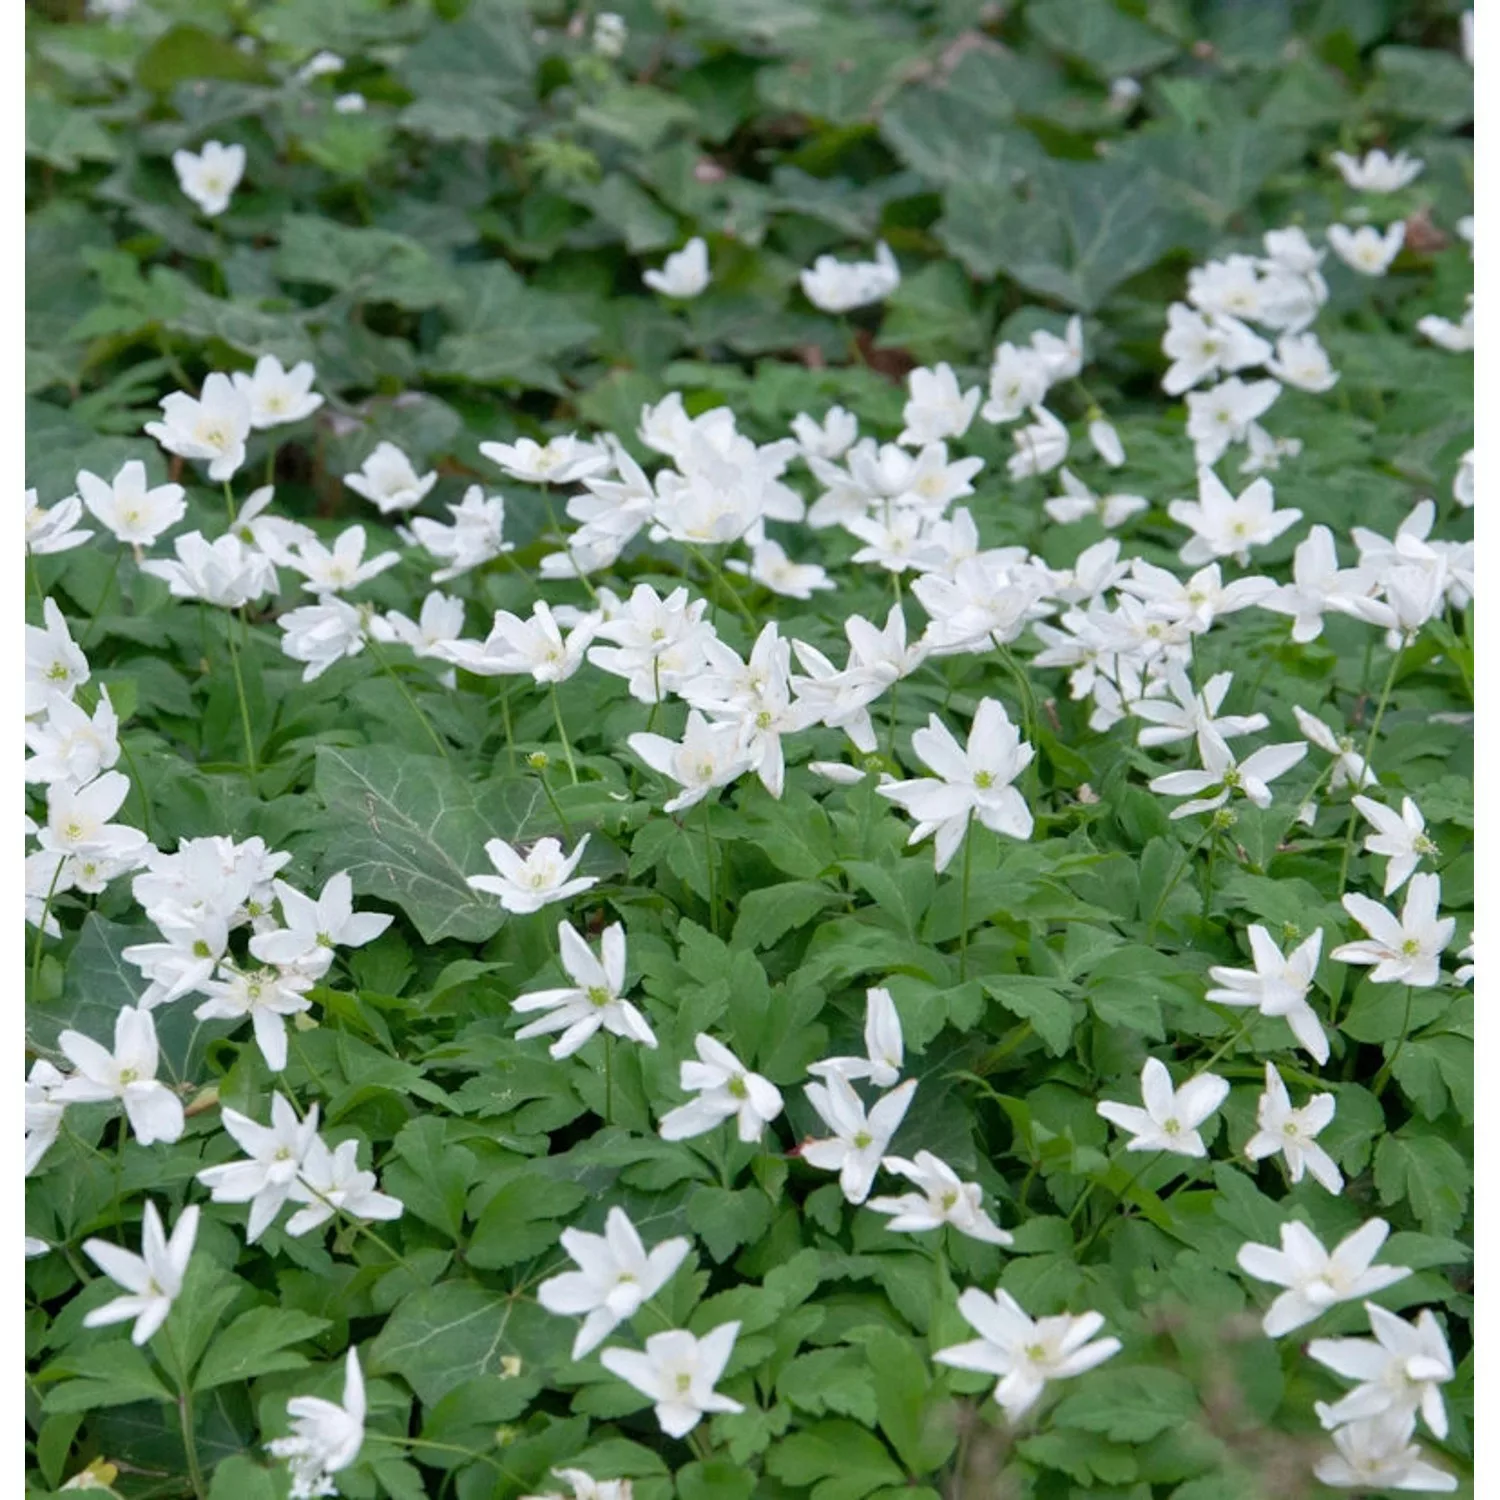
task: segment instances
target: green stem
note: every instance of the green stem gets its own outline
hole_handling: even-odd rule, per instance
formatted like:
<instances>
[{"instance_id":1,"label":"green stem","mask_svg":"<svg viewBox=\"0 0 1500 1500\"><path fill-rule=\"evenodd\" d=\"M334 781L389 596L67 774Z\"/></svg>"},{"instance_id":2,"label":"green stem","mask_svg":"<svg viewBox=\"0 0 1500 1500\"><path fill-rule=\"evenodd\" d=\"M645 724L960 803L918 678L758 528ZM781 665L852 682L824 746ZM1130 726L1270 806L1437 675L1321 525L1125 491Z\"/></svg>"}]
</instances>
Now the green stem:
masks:
<instances>
[{"instance_id":1,"label":"green stem","mask_svg":"<svg viewBox=\"0 0 1500 1500\"><path fill-rule=\"evenodd\" d=\"M1396 1045L1377 1074L1372 1087L1372 1091L1376 1099L1380 1098L1392 1075L1394 1067L1407 1041L1410 1024L1414 991L1414 987L1409 985L1406 988L1406 1002L1401 1030Z\"/></svg>"},{"instance_id":2,"label":"green stem","mask_svg":"<svg viewBox=\"0 0 1500 1500\"><path fill-rule=\"evenodd\" d=\"M370 635L367 639L371 651L380 667L395 685L441 755L445 759L451 759L448 748L377 642Z\"/></svg>"},{"instance_id":3,"label":"green stem","mask_svg":"<svg viewBox=\"0 0 1500 1500\"><path fill-rule=\"evenodd\" d=\"M226 636L236 688L245 747L248 774L253 778L258 772L255 753L254 737L237 646L235 644L233 623L231 619L226 625Z\"/></svg>"},{"instance_id":4,"label":"green stem","mask_svg":"<svg viewBox=\"0 0 1500 1500\"><path fill-rule=\"evenodd\" d=\"M606 1030L604 1041L605 1103L605 1122L607 1126L613 1124L612 1095L612 1035Z\"/></svg>"},{"instance_id":5,"label":"green stem","mask_svg":"<svg viewBox=\"0 0 1500 1500\"><path fill-rule=\"evenodd\" d=\"M1246 1038L1259 1014L1259 1011L1253 1013L1234 1035L1213 1052L1196 1070L1199 1074L1208 1072L1219 1060Z\"/></svg>"},{"instance_id":6,"label":"green stem","mask_svg":"<svg viewBox=\"0 0 1500 1500\"><path fill-rule=\"evenodd\" d=\"M737 591L715 563L704 550L692 544L686 544L689 552L702 564L717 588L723 591L744 620L753 636L757 629L757 621Z\"/></svg>"},{"instance_id":7,"label":"green stem","mask_svg":"<svg viewBox=\"0 0 1500 1500\"><path fill-rule=\"evenodd\" d=\"M236 509L230 481L226 480L222 483L230 529L234 526L236 519Z\"/></svg>"},{"instance_id":8,"label":"green stem","mask_svg":"<svg viewBox=\"0 0 1500 1500\"><path fill-rule=\"evenodd\" d=\"M34 992L38 978L46 927L61 870L65 861L65 856L59 855L45 898L34 944L30 976L30 987Z\"/></svg>"},{"instance_id":9,"label":"green stem","mask_svg":"<svg viewBox=\"0 0 1500 1500\"><path fill-rule=\"evenodd\" d=\"M1211 821L1200 833L1198 837L1182 856L1171 879L1163 889L1155 904L1151 915L1147 923L1146 937L1148 944L1154 936L1155 925L1168 898L1190 866L1194 856L1213 830Z\"/></svg>"},{"instance_id":10,"label":"green stem","mask_svg":"<svg viewBox=\"0 0 1500 1500\"><path fill-rule=\"evenodd\" d=\"M1210 842L1201 915L1201 921L1205 923L1208 921L1212 898L1215 864L1220 842L1216 828Z\"/></svg>"},{"instance_id":11,"label":"green stem","mask_svg":"<svg viewBox=\"0 0 1500 1500\"><path fill-rule=\"evenodd\" d=\"M524 1483L496 1459L485 1453L458 1445L405 1436L392 1436L381 1434L381 1440L405 1447L460 1454L489 1465L497 1473L520 1487Z\"/></svg>"},{"instance_id":12,"label":"green stem","mask_svg":"<svg viewBox=\"0 0 1500 1500\"><path fill-rule=\"evenodd\" d=\"M962 869L959 964L959 980L962 984L966 980L967 960L969 899L972 849L975 836L975 821L971 813L964 835L964 856Z\"/></svg>"},{"instance_id":13,"label":"green stem","mask_svg":"<svg viewBox=\"0 0 1500 1500\"><path fill-rule=\"evenodd\" d=\"M508 769L513 775L515 768L514 739L510 703L513 684L507 683L501 696L503 726L506 739Z\"/></svg>"},{"instance_id":14,"label":"green stem","mask_svg":"<svg viewBox=\"0 0 1500 1500\"><path fill-rule=\"evenodd\" d=\"M1401 644L1393 654L1391 664L1387 673L1363 756L1364 766L1369 769L1375 744L1394 684L1399 666L1410 638L1404 635ZM1358 818L1358 809L1353 806L1352 797L1360 791L1359 785L1352 785L1350 814L1346 828L1337 896L1341 898L1347 886L1348 871Z\"/></svg>"},{"instance_id":15,"label":"green stem","mask_svg":"<svg viewBox=\"0 0 1500 1500\"><path fill-rule=\"evenodd\" d=\"M191 1488L197 1500L205 1500L206 1493L201 1466L197 1450L192 1387L171 1329L167 1327L164 1331L175 1369L178 1391L177 1404L180 1429L185 1451Z\"/></svg>"},{"instance_id":16,"label":"green stem","mask_svg":"<svg viewBox=\"0 0 1500 1500\"><path fill-rule=\"evenodd\" d=\"M34 553L28 547L27 556L28 574L32 590L34 594L39 612L42 608L45 597L41 586Z\"/></svg>"},{"instance_id":17,"label":"green stem","mask_svg":"<svg viewBox=\"0 0 1500 1500\"><path fill-rule=\"evenodd\" d=\"M85 651L91 642L96 631L101 612L107 600L117 574L124 549L122 545L115 550L114 555L106 581L97 603L90 617L89 624L79 644L79 650Z\"/></svg>"},{"instance_id":18,"label":"green stem","mask_svg":"<svg viewBox=\"0 0 1500 1500\"><path fill-rule=\"evenodd\" d=\"M561 742L565 760L569 771L572 783L577 786L579 780L572 750L566 730L561 709L556 683L552 682L548 684L555 721Z\"/></svg>"},{"instance_id":19,"label":"green stem","mask_svg":"<svg viewBox=\"0 0 1500 1500\"><path fill-rule=\"evenodd\" d=\"M1128 1193L1148 1167L1154 1163L1160 1153L1154 1153L1140 1165L1114 1197L1114 1207L1124 1202ZM1081 1258L1085 1251L1092 1245L1109 1221L1109 1216L1107 1212L1100 1219L1076 1252L1077 1257ZM1072 1213L1068 1221L1072 1223Z\"/></svg>"},{"instance_id":20,"label":"green stem","mask_svg":"<svg viewBox=\"0 0 1500 1500\"><path fill-rule=\"evenodd\" d=\"M149 797L132 753L122 735L119 740L120 749L128 767L141 803L142 830L148 840L154 842L151 825Z\"/></svg>"},{"instance_id":21,"label":"green stem","mask_svg":"<svg viewBox=\"0 0 1500 1500\"><path fill-rule=\"evenodd\" d=\"M715 868L715 849L711 827L710 798L705 797L701 804L703 811L703 824L710 913L710 929L713 936L718 936L718 904Z\"/></svg>"},{"instance_id":22,"label":"green stem","mask_svg":"<svg viewBox=\"0 0 1500 1500\"><path fill-rule=\"evenodd\" d=\"M273 443L268 452L265 473L264 484L269 487L274 485L276 476L276 462L279 450L279 446Z\"/></svg>"},{"instance_id":23,"label":"green stem","mask_svg":"<svg viewBox=\"0 0 1500 1500\"><path fill-rule=\"evenodd\" d=\"M554 794L544 768L538 768L538 775L545 795L554 813L560 822L565 839L571 842L573 838L569 822Z\"/></svg>"}]
</instances>

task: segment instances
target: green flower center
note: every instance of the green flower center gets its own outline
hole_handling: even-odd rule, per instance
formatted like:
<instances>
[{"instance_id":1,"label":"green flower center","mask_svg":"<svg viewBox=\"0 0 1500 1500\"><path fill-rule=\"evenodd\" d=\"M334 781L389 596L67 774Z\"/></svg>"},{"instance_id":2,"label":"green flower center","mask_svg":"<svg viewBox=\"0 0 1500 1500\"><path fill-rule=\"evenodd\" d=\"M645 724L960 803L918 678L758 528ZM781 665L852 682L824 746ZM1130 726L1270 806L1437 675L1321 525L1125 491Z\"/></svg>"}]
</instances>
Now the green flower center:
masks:
<instances>
[{"instance_id":1,"label":"green flower center","mask_svg":"<svg viewBox=\"0 0 1500 1500\"><path fill-rule=\"evenodd\" d=\"M736 1075L728 1081L727 1089L732 1097L741 1100L748 1098L748 1088L742 1075Z\"/></svg>"},{"instance_id":2,"label":"green flower center","mask_svg":"<svg viewBox=\"0 0 1500 1500\"><path fill-rule=\"evenodd\" d=\"M873 1137L866 1131L860 1130L853 1138L853 1143L855 1147L861 1150L868 1148L873 1142Z\"/></svg>"},{"instance_id":3,"label":"green flower center","mask_svg":"<svg viewBox=\"0 0 1500 1500\"><path fill-rule=\"evenodd\" d=\"M988 789L995 784L995 777L990 771L982 770L976 773L974 777L974 785L981 790Z\"/></svg>"},{"instance_id":4,"label":"green flower center","mask_svg":"<svg viewBox=\"0 0 1500 1500\"><path fill-rule=\"evenodd\" d=\"M591 986L586 991L587 998L595 1007L602 1008L608 1005L613 1000L609 990L601 986Z\"/></svg>"}]
</instances>

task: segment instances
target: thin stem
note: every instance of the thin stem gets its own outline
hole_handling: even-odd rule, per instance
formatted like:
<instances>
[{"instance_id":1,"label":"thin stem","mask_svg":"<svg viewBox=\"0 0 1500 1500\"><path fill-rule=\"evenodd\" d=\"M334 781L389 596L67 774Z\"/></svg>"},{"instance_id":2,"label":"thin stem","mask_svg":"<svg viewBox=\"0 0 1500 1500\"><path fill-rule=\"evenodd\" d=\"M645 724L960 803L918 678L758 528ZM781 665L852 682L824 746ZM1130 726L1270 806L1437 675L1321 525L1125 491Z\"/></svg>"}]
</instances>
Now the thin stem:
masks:
<instances>
[{"instance_id":1,"label":"thin stem","mask_svg":"<svg viewBox=\"0 0 1500 1500\"><path fill-rule=\"evenodd\" d=\"M606 1030L604 1041L605 1103L605 1124L610 1126L613 1122L612 1095L612 1035Z\"/></svg>"},{"instance_id":2,"label":"thin stem","mask_svg":"<svg viewBox=\"0 0 1500 1500\"><path fill-rule=\"evenodd\" d=\"M730 601L743 618L753 635L757 628L757 622L755 617L746 605L736 589L729 582L726 576L704 550L692 544L686 544L688 550L704 567L714 582L728 597Z\"/></svg>"},{"instance_id":3,"label":"thin stem","mask_svg":"<svg viewBox=\"0 0 1500 1500\"><path fill-rule=\"evenodd\" d=\"M32 590L35 596L38 608L40 611L44 603L45 597L41 586L34 553L28 547L27 556L28 574Z\"/></svg>"},{"instance_id":4,"label":"thin stem","mask_svg":"<svg viewBox=\"0 0 1500 1500\"><path fill-rule=\"evenodd\" d=\"M1148 942L1153 938L1155 925L1168 898L1188 869L1195 854L1213 830L1211 821L1200 833L1198 837L1181 858L1171 879L1159 895L1147 924L1146 937Z\"/></svg>"},{"instance_id":5,"label":"thin stem","mask_svg":"<svg viewBox=\"0 0 1500 1500\"><path fill-rule=\"evenodd\" d=\"M1197 1070L1199 1074L1206 1073L1224 1056L1240 1043L1249 1033L1259 1014L1258 1010L1241 1026L1238 1032L1214 1051L1206 1061L1201 1064Z\"/></svg>"},{"instance_id":6,"label":"thin stem","mask_svg":"<svg viewBox=\"0 0 1500 1500\"><path fill-rule=\"evenodd\" d=\"M1204 923L1208 921L1212 898L1215 863L1221 841L1216 828L1210 842L1201 915L1201 919Z\"/></svg>"},{"instance_id":7,"label":"thin stem","mask_svg":"<svg viewBox=\"0 0 1500 1500\"><path fill-rule=\"evenodd\" d=\"M250 776L254 777L258 771L255 752L254 737L238 652L235 642L232 621L227 624L226 635L236 687L246 754L247 769Z\"/></svg>"},{"instance_id":8,"label":"thin stem","mask_svg":"<svg viewBox=\"0 0 1500 1500\"><path fill-rule=\"evenodd\" d=\"M34 991L38 978L46 927L61 870L66 858L59 854L45 898L34 944L30 976L30 986Z\"/></svg>"},{"instance_id":9,"label":"thin stem","mask_svg":"<svg viewBox=\"0 0 1500 1500\"><path fill-rule=\"evenodd\" d=\"M971 815L964 836L964 855L962 871L959 964L959 980L962 984L966 979L967 966L968 924L972 848L975 836L975 821Z\"/></svg>"},{"instance_id":10,"label":"thin stem","mask_svg":"<svg viewBox=\"0 0 1500 1500\"><path fill-rule=\"evenodd\" d=\"M192 1491L198 1500L205 1500L206 1492L196 1442L192 1387L171 1329L165 1327L166 1341L174 1364L178 1389L177 1403L180 1429L184 1446Z\"/></svg>"},{"instance_id":11,"label":"thin stem","mask_svg":"<svg viewBox=\"0 0 1500 1500\"><path fill-rule=\"evenodd\" d=\"M1394 1067L1407 1041L1410 1024L1414 991L1414 987L1409 985L1406 988L1406 1001L1400 1034L1395 1047L1377 1074L1372 1089L1374 1096L1380 1098L1392 1075Z\"/></svg>"},{"instance_id":12,"label":"thin stem","mask_svg":"<svg viewBox=\"0 0 1500 1500\"><path fill-rule=\"evenodd\" d=\"M718 936L718 905L715 868L715 849L711 826L710 799L705 797L701 804L703 811L702 821L703 825L710 911L710 929L713 936Z\"/></svg>"},{"instance_id":13,"label":"thin stem","mask_svg":"<svg viewBox=\"0 0 1500 1500\"><path fill-rule=\"evenodd\" d=\"M273 486L276 478L276 463L279 449L279 445L273 443L268 452L264 480L266 486Z\"/></svg>"},{"instance_id":14,"label":"thin stem","mask_svg":"<svg viewBox=\"0 0 1500 1500\"><path fill-rule=\"evenodd\" d=\"M381 1434L382 1440L401 1446L460 1454L485 1463L508 1480L519 1485L523 1482L491 1455L458 1445L406 1436L393 1436Z\"/></svg>"},{"instance_id":15,"label":"thin stem","mask_svg":"<svg viewBox=\"0 0 1500 1500\"><path fill-rule=\"evenodd\" d=\"M1372 753L1394 684L1397 672L1410 638L1404 635L1400 645L1395 651L1379 698L1376 712L1362 759L1367 770L1370 766ZM1350 814L1346 828L1337 895L1341 898L1347 886L1348 871L1358 818L1358 809L1352 805L1352 796L1360 790L1351 777L1352 786Z\"/></svg>"},{"instance_id":16,"label":"thin stem","mask_svg":"<svg viewBox=\"0 0 1500 1500\"><path fill-rule=\"evenodd\" d=\"M107 600L116 577L124 550L123 545L115 549L112 563L102 591L90 618L89 624L79 644L79 649L85 651L91 642L96 631L101 612Z\"/></svg>"},{"instance_id":17,"label":"thin stem","mask_svg":"<svg viewBox=\"0 0 1500 1500\"><path fill-rule=\"evenodd\" d=\"M1156 1159L1160 1153L1153 1153L1131 1176L1123 1187L1114 1196L1114 1206L1118 1206L1124 1202L1128 1193L1144 1172ZM1109 1216L1107 1212L1100 1219L1076 1252L1079 1258L1092 1245L1109 1221Z\"/></svg>"},{"instance_id":18,"label":"thin stem","mask_svg":"<svg viewBox=\"0 0 1500 1500\"><path fill-rule=\"evenodd\" d=\"M389 660L373 637L367 637L370 649L380 667L395 685L443 758L451 759L448 748Z\"/></svg>"},{"instance_id":19,"label":"thin stem","mask_svg":"<svg viewBox=\"0 0 1500 1500\"><path fill-rule=\"evenodd\" d=\"M226 479L223 483L223 488L229 525L232 529L235 523L237 514L231 484Z\"/></svg>"},{"instance_id":20,"label":"thin stem","mask_svg":"<svg viewBox=\"0 0 1500 1500\"><path fill-rule=\"evenodd\" d=\"M503 726L506 739L508 769L512 774L515 770L515 762L514 739L510 703L513 684L507 683L501 697Z\"/></svg>"},{"instance_id":21,"label":"thin stem","mask_svg":"<svg viewBox=\"0 0 1500 1500\"><path fill-rule=\"evenodd\" d=\"M538 766L538 775L545 795L554 813L560 822L564 836L571 843L572 835L569 822L555 796L544 768Z\"/></svg>"},{"instance_id":22,"label":"thin stem","mask_svg":"<svg viewBox=\"0 0 1500 1500\"><path fill-rule=\"evenodd\" d=\"M561 742L565 760L570 774L572 784L577 785L579 780L572 750L565 726L555 681L548 684L555 721Z\"/></svg>"},{"instance_id":23,"label":"thin stem","mask_svg":"<svg viewBox=\"0 0 1500 1500\"><path fill-rule=\"evenodd\" d=\"M133 754L122 736L118 742L122 754L128 766L141 802L142 830L149 842L153 840L150 816L149 800L144 783L134 760Z\"/></svg>"}]
</instances>

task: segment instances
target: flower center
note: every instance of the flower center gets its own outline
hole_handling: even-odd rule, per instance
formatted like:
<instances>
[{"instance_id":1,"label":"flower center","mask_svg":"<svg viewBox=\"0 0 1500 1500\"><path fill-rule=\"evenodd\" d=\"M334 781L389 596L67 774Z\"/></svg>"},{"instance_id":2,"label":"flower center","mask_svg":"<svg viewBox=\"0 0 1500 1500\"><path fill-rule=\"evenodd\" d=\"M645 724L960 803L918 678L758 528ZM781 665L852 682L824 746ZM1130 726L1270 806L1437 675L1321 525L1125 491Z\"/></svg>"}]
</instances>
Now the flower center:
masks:
<instances>
[{"instance_id":1,"label":"flower center","mask_svg":"<svg viewBox=\"0 0 1500 1500\"><path fill-rule=\"evenodd\" d=\"M136 1069L127 1068L121 1070L119 1074L119 1083L123 1086L128 1085L138 1080L139 1075Z\"/></svg>"},{"instance_id":2,"label":"flower center","mask_svg":"<svg viewBox=\"0 0 1500 1500\"><path fill-rule=\"evenodd\" d=\"M608 1005L612 998L608 989L598 985L589 987L586 991L586 995L591 1004L598 1008L602 1008Z\"/></svg>"},{"instance_id":3,"label":"flower center","mask_svg":"<svg viewBox=\"0 0 1500 1500\"><path fill-rule=\"evenodd\" d=\"M737 1074L730 1079L726 1086L731 1096L740 1100L748 1098L748 1088L743 1076Z\"/></svg>"},{"instance_id":4,"label":"flower center","mask_svg":"<svg viewBox=\"0 0 1500 1500\"><path fill-rule=\"evenodd\" d=\"M675 1388L679 1394L686 1394L691 1388L691 1375L684 1372L679 1372L675 1377Z\"/></svg>"},{"instance_id":5,"label":"flower center","mask_svg":"<svg viewBox=\"0 0 1500 1500\"><path fill-rule=\"evenodd\" d=\"M861 1130L854 1135L853 1139L853 1143L857 1149L863 1150L868 1148L873 1142L873 1138L868 1131Z\"/></svg>"},{"instance_id":6,"label":"flower center","mask_svg":"<svg viewBox=\"0 0 1500 1500\"><path fill-rule=\"evenodd\" d=\"M995 782L994 774L987 770L979 770L974 777L974 785L981 790L989 789Z\"/></svg>"},{"instance_id":7,"label":"flower center","mask_svg":"<svg viewBox=\"0 0 1500 1500\"><path fill-rule=\"evenodd\" d=\"M192 950L194 956L201 959L213 957L212 950L205 940L200 938L193 943Z\"/></svg>"},{"instance_id":8,"label":"flower center","mask_svg":"<svg viewBox=\"0 0 1500 1500\"><path fill-rule=\"evenodd\" d=\"M1401 945L1401 953L1408 957L1415 957L1421 953L1421 943L1415 938L1408 937Z\"/></svg>"}]
</instances>

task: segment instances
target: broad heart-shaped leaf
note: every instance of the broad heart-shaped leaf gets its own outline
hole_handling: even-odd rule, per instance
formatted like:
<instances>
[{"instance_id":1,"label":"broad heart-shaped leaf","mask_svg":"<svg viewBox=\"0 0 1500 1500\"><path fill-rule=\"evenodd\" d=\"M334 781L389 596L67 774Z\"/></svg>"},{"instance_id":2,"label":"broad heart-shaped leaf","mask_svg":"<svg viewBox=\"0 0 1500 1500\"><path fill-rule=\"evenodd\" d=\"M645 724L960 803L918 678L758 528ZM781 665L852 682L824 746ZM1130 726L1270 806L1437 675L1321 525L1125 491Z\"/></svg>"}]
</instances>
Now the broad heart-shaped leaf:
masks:
<instances>
[{"instance_id":1,"label":"broad heart-shaped leaf","mask_svg":"<svg viewBox=\"0 0 1500 1500\"><path fill-rule=\"evenodd\" d=\"M976 276L989 277L1003 271L1028 289L1085 312L1098 308L1115 287L1152 265L1172 248L1195 244L1199 230L1168 202L1161 190L1135 170L1121 164L1056 160L1040 166L1027 183L1024 199L1015 189L966 180L952 184L945 193L945 211L937 229L943 242Z\"/></svg>"},{"instance_id":2,"label":"broad heart-shaped leaf","mask_svg":"<svg viewBox=\"0 0 1500 1500\"><path fill-rule=\"evenodd\" d=\"M428 1407L468 1379L499 1375L505 1357L519 1357L524 1368L565 1358L575 1332L571 1320L554 1318L530 1298L511 1297L467 1281L449 1281L414 1293L400 1303L369 1350L366 1374L393 1373L400 1375Z\"/></svg>"},{"instance_id":3,"label":"broad heart-shaped leaf","mask_svg":"<svg viewBox=\"0 0 1500 1500\"><path fill-rule=\"evenodd\" d=\"M319 746L314 784L328 812L320 851L325 870L348 870L356 892L394 902L406 912L427 944L450 938L479 943L494 935L507 918L497 899L470 888L466 876L493 871L482 846L493 837L514 841L535 832L530 788L519 782L495 782L475 787L446 761L379 746L346 749Z\"/></svg>"}]
</instances>

